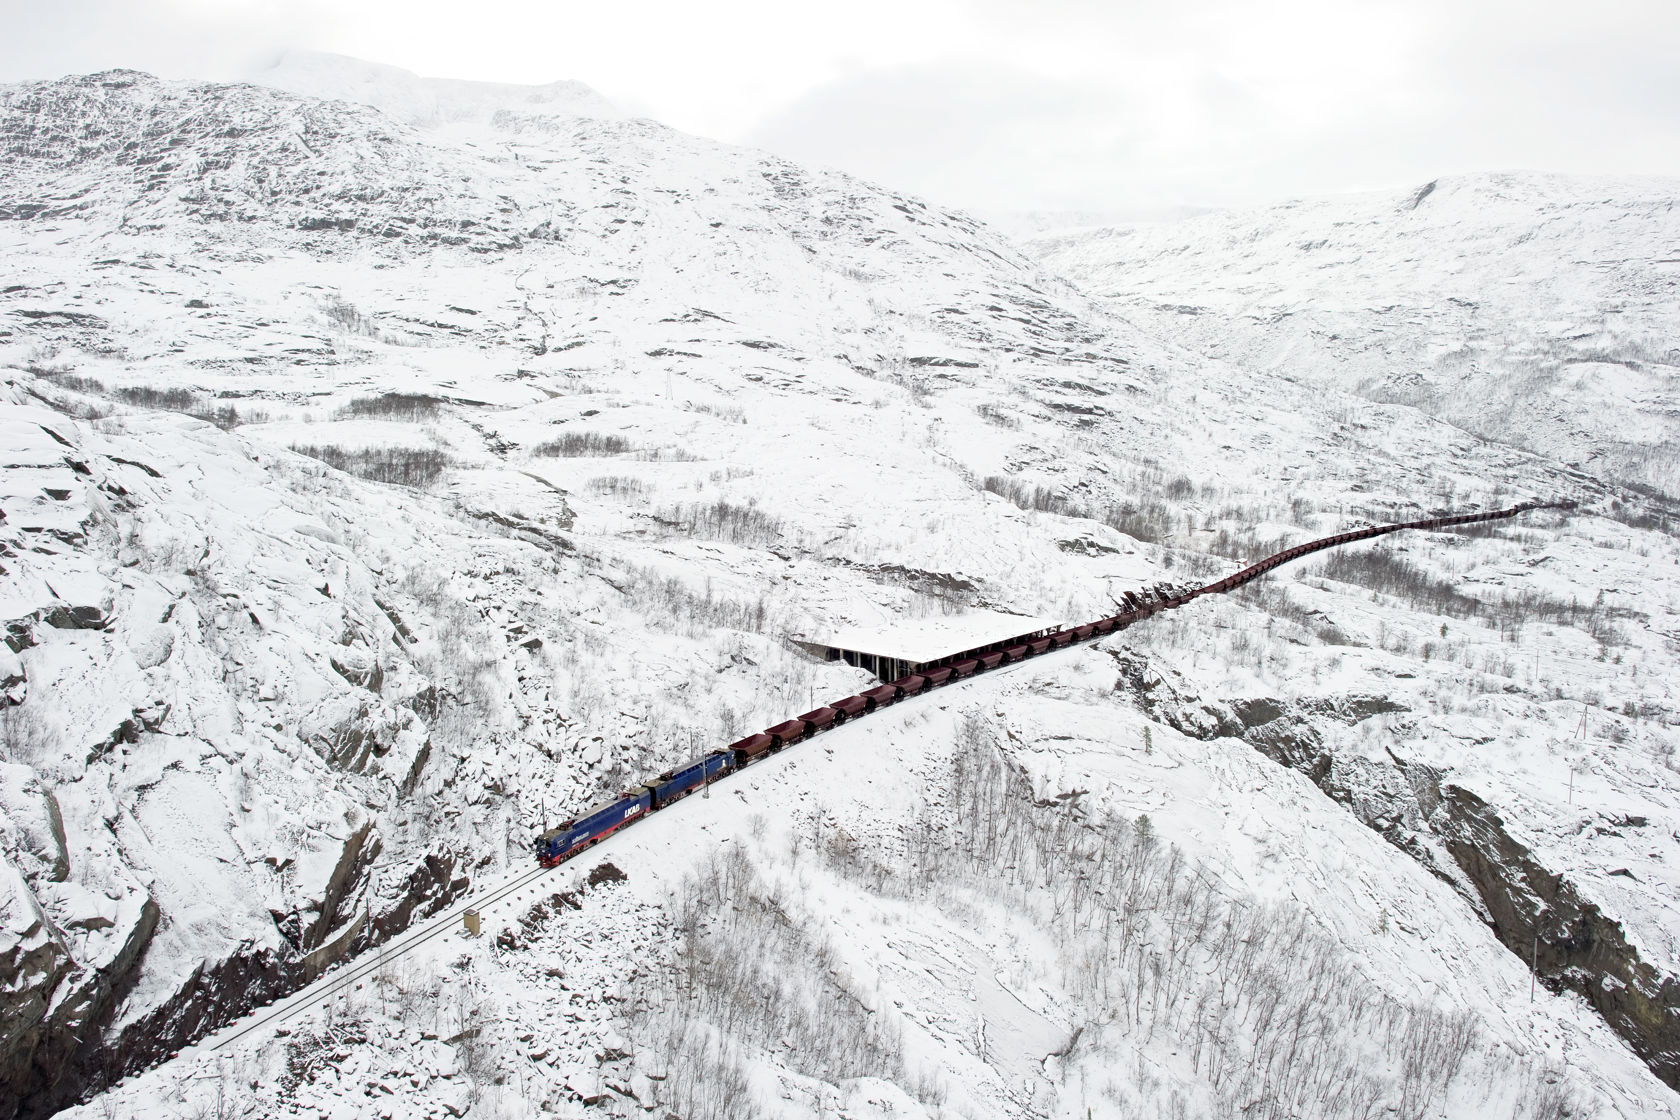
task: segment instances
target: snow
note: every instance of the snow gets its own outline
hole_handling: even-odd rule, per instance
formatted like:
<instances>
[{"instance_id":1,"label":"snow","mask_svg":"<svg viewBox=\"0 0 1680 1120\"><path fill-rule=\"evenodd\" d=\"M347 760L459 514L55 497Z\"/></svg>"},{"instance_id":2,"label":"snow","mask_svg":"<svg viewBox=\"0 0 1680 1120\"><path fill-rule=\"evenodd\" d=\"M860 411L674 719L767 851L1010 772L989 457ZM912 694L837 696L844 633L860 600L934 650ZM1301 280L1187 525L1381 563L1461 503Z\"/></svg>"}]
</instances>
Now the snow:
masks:
<instances>
[{"instance_id":1,"label":"snow","mask_svg":"<svg viewBox=\"0 0 1680 1120\"><path fill-rule=\"evenodd\" d=\"M1377 548L1480 605L1379 590L1317 556L1231 597L1208 597L1098 644L994 672L834 730L660 814L486 911L487 936L400 956L350 999L234 1048L164 1062L70 1114L192 1115L224 1098L327 1115L585 1115L583 1097L676 1105L671 1055L705 1034L711 1085L745 1084L772 1115L1110 1115L1214 1112L1215 1089L1169 1025L1093 1002L1054 892L1011 882L1010 866L921 878L842 857L852 843L894 862L924 815L948 823L951 761L981 739L1046 802L1090 825L1145 814L1217 907L1277 908L1405 1014L1468 1014L1477 1027L1475 1059L1422 1115L1538 1114L1548 1085L1592 1117L1672 1115L1676 1100L1578 991L1528 993L1527 964L1491 930L1438 798L1458 788L1486 800L1540 867L1603 908L1659 981L1680 972L1680 884L1674 879L1676 544L1650 500L1421 413L1158 342L972 220L856 182L628 120L501 114L500 91L438 126L406 77L379 78L426 128L369 109L255 88L155 83L131 73L6 89L0 122L31 121L37 146L2 157L0 246L21 289L0 295L1 430L18 435L4 478L0 595L17 665L0 661L13 708L4 805L9 916L38 905L56 931L88 931L59 993L98 991L97 971L130 937L145 944L103 1029L155 1061L187 1041L186 1002L216 1023L303 983L316 947L421 921L459 879L461 906L527 869L532 834L629 782L871 683L862 670L806 656L786 636L1007 615L1027 624L1103 617L1121 589L1213 579L1267 550L1366 521L1572 495L1578 515L1532 514L1484 533L1396 535ZM781 1046L744 1020L695 1015L676 1045L638 1018L638 992L687 942L682 893L735 850L749 866L715 914L784 941L788 991L902 1037L899 1059ZM448 457L425 484L354 477L290 448L436 449ZM149 404L144 390L191 390L198 409L237 407L232 431ZM61 804L70 875L54 881L50 849L39 787ZM1387 1096L1400 1108L1401 1058L1359 1034ZM138 119L158 124L147 172L121 150ZM100 611L100 629L59 626L76 605ZM1170 945L1154 926L1119 947ZM588 884L603 859L629 879ZM1200 982L1214 957L1169 975Z\"/></svg>"}]
</instances>

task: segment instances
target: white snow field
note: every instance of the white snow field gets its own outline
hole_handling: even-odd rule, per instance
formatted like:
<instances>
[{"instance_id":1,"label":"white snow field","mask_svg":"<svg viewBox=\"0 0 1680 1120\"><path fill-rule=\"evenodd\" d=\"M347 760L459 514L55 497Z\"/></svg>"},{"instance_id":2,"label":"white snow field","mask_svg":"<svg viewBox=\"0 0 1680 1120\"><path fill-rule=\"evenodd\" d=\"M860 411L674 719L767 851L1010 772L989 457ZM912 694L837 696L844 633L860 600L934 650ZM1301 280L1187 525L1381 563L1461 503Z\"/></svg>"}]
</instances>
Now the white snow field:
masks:
<instances>
[{"instance_id":1,"label":"white snow field","mask_svg":"<svg viewBox=\"0 0 1680 1120\"><path fill-rule=\"evenodd\" d=\"M1145 330L1237 364L1386 401L1409 403L1488 438L1523 446L1595 474L1680 493L1680 450L1675 433L1680 320L1680 181L1657 178L1587 178L1526 172L1446 177L1409 190L1298 200L1271 207L1217 212L1177 221L1044 233L1028 242L1034 255Z\"/></svg>"},{"instance_id":2,"label":"white snow field","mask_svg":"<svg viewBox=\"0 0 1680 1120\"><path fill-rule=\"evenodd\" d=\"M972 220L855 180L628 120L510 108L520 91L475 91L496 108L407 115L258 86L184 84L117 72L0 88L0 428L5 870L0 1108L75 1116L1173 1116L1673 1116L1680 1073L1675 674L1680 550L1663 503L1419 412L1197 355L1144 333ZM1108 614L1122 589L1214 579L1248 559L1353 525L1562 496L1582 505L1474 532L1404 535L1288 567L1238 596L1207 598L1109 639L951 687L826 734L670 808L488 910L484 937L427 941L330 1005L219 1049L189 1044L527 865L535 832L636 780L872 682L862 671L808 657L789 637L991 611L1080 621ZM322 92L391 106L444 97L426 82L334 60Z\"/></svg>"}]
</instances>

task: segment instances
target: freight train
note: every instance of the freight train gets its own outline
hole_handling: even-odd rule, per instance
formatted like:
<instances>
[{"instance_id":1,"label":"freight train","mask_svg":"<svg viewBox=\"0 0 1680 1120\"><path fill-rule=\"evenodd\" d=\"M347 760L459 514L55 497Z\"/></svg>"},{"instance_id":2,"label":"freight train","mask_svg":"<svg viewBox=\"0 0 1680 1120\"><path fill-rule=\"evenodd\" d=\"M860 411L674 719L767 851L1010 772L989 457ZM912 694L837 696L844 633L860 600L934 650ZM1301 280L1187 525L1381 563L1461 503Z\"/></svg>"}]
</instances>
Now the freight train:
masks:
<instances>
[{"instance_id":1,"label":"freight train","mask_svg":"<svg viewBox=\"0 0 1680 1120\"><path fill-rule=\"evenodd\" d=\"M1180 589L1161 585L1143 592L1124 594L1125 611L1093 622L1064 628L1001 650L976 650L954 655L947 664L929 668L833 702L746 737L665 773L542 833L535 842L536 858L545 866L556 865L651 812L661 809L707 784L846 721L975 674L1012 664L1127 628L1163 610L1178 608L1202 595L1229 592L1290 561L1313 552L1408 529L1429 531L1510 518L1535 509L1573 509L1573 501L1529 502L1500 511L1455 515L1356 529L1289 548L1203 587Z\"/></svg>"}]
</instances>

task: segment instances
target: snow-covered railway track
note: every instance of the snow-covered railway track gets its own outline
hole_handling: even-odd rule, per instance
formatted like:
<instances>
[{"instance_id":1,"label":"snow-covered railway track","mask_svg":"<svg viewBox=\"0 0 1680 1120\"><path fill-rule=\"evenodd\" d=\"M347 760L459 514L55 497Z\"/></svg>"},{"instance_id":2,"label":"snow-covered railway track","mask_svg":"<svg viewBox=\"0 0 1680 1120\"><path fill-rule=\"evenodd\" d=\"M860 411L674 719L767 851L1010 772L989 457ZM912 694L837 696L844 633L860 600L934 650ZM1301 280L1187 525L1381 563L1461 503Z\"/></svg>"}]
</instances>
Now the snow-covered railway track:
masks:
<instances>
[{"instance_id":1,"label":"snow-covered railway track","mask_svg":"<svg viewBox=\"0 0 1680 1120\"><path fill-rule=\"evenodd\" d=\"M467 910L482 910L522 891L556 868L538 866L526 869L472 897L454 904L432 919L389 940L359 959L329 973L280 1002L259 1010L200 1044L201 1048L213 1052L228 1049L255 1032L280 1023L323 1003L356 986L401 956L458 926Z\"/></svg>"}]
</instances>

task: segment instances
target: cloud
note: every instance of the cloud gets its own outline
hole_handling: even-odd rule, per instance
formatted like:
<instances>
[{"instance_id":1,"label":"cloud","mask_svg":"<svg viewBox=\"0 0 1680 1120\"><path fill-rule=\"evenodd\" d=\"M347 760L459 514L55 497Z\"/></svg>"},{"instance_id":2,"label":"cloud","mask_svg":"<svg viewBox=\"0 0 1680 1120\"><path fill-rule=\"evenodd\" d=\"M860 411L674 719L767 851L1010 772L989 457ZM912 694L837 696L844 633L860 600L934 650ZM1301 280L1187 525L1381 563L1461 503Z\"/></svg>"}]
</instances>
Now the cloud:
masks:
<instances>
[{"instance_id":1,"label":"cloud","mask_svg":"<svg viewBox=\"0 0 1680 1120\"><path fill-rule=\"evenodd\" d=\"M313 46L331 36L334 22L329 10L307 0L225 0L54 0L50 3L7 4L5 36L0 36L0 80L54 79L70 74L117 68L141 69L168 78L229 79L247 72L256 57L275 54L285 46Z\"/></svg>"},{"instance_id":2,"label":"cloud","mask_svg":"<svg viewBox=\"0 0 1680 1120\"><path fill-rule=\"evenodd\" d=\"M1028 72L1000 67L955 64L866 70L812 91L762 123L745 137L746 141L799 161L836 166L869 179L979 209L1014 209L1033 199L1064 207L1082 206L1102 188L1089 181L1093 172L1109 176L1141 157L1140 141L1126 112L1118 111L1107 91L1084 84L1046 81Z\"/></svg>"},{"instance_id":3,"label":"cloud","mask_svg":"<svg viewBox=\"0 0 1680 1120\"><path fill-rule=\"evenodd\" d=\"M1410 184L1452 173L1516 168L1584 172L1680 175L1679 6L1609 0L1602 16L1545 0L1520 5L1494 0L1472 5L1423 0L1407 3L1209 3L1189 8L1047 0L1026 17L1019 5L981 6L998 35L1014 36L1007 61L989 58L860 70L808 92L768 115L745 139L791 157L833 165L941 201L978 209L1158 210L1174 205L1242 205L1301 195Z\"/></svg>"},{"instance_id":4,"label":"cloud","mask_svg":"<svg viewBox=\"0 0 1680 1120\"><path fill-rule=\"evenodd\" d=\"M1268 202L1284 196L1419 182L1447 173L1502 168L1680 174L1680 4L1660 0L1484 0L1074 0L866 0L793 6L779 0L625 0L612 6L569 0L380 0L0 0L8 4L6 35L0 39L0 81L129 66L177 77L232 77L251 73L254 57L297 45L363 57L430 75L534 83L573 77L679 128L759 145L803 161L836 166L934 199L978 209L1041 208L1115 210Z\"/></svg>"}]
</instances>

